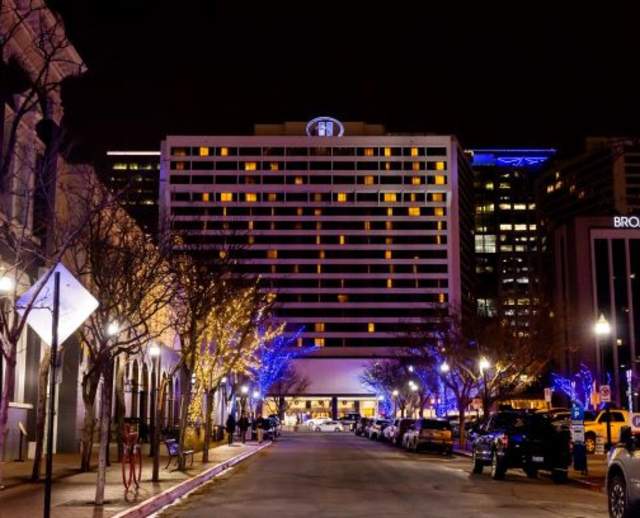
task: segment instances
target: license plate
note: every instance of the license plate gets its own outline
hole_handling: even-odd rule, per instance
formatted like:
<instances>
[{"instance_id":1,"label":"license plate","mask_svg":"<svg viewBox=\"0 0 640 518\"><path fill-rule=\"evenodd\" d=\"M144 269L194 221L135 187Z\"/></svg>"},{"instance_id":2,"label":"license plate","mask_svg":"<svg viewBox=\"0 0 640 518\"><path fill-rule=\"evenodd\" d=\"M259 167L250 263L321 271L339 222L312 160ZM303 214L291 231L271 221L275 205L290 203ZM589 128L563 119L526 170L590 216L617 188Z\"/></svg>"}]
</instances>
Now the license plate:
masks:
<instances>
[{"instance_id":1,"label":"license plate","mask_svg":"<svg viewBox=\"0 0 640 518\"><path fill-rule=\"evenodd\" d=\"M540 456L533 456L532 459L533 462L539 463L543 463L544 461L544 457Z\"/></svg>"}]
</instances>

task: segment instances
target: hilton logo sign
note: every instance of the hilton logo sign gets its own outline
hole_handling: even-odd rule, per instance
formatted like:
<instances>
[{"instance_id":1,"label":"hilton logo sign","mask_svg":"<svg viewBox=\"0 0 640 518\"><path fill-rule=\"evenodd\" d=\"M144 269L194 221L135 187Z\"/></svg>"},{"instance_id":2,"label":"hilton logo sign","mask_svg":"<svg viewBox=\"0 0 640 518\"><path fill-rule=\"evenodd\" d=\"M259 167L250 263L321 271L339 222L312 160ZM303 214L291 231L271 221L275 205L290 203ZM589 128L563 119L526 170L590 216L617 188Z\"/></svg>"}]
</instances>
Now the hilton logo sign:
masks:
<instances>
[{"instance_id":1,"label":"hilton logo sign","mask_svg":"<svg viewBox=\"0 0 640 518\"><path fill-rule=\"evenodd\" d=\"M613 224L614 228L625 228L640 229L640 217L636 216L617 216L613 218Z\"/></svg>"}]
</instances>

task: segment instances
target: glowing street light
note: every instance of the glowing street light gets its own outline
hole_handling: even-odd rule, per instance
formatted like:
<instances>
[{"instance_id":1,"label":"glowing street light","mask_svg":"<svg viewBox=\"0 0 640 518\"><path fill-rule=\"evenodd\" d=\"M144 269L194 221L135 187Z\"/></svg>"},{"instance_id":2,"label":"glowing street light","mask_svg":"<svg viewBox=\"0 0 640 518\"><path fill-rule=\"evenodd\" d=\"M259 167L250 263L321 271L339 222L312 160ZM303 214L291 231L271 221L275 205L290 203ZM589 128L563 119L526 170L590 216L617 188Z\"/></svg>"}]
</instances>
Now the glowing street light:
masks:
<instances>
[{"instance_id":1,"label":"glowing street light","mask_svg":"<svg viewBox=\"0 0 640 518\"><path fill-rule=\"evenodd\" d=\"M400 392L396 389L395 388L392 392L392 396L394 397L398 397L399 393Z\"/></svg>"},{"instance_id":2,"label":"glowing street light","mask_svg":"<svg viewBox=\"0 0 640 518\"><path fill-rule=\"evenodd\" d=\"M261 395L259 391L258 390L254 390L252 395L254 399L259 399Z\"/></svg>"},{"instance_id":3,"label":"glowing street light","mask_svg":"<svg viewBox=\"0 0 640 518\"><path fill-rule=\"evenodd\" d=\"M156 343L152 343L149 348L149 355L153 358L159 357L161 352L160 348Z\"/></svg>"},{"instance_id":4,"label":"glowing street light","mask_svg":"<svg viewBox=\"0 0 640 518\"><path fill-rule=\"evenodd\" d=\"M242 385L240 388L240 390L243 395L247 395L249 391L249 387L246 385Z\"/></svg>"},{"instance_id":5,"label":"glowing street light","mask_svg":"<svg viewBox=\"0 0 640 518\"><path fill-rule=\"evenodd\" d=\"M15 285L13 278L7 275L2 275L0 278L0 293L7 294L11 292L14 289Z\"/></svg>"},{"instance_id":6,"label":"glowing street light","mask_svg":"<svg viewBox=\"0 0 640 518\"><path fill-rule=\"evenodd\" d=\"M118 334L120 330L120 327L118 323L114 321L114 322L109 323L108 327L107 328L107 334L110 336L114 336Z\"/></svg>"},{"instance_id":7,"label":"glowing street light","mask_svg":"<svg viewBox=\"0 0 640 518\"><path fill-rule=\"evenodd\" d=\"M227 382L227 377L222 377L220 381L221 384L226 384Z\"/></svg>"},{"instance_id":8,"label":"glowing street light","mask_svg":"<svg viewBox=\"0 0 640 518\"><path fill-rule=\"evenodd\" d=\"M479 361L479 368L482 374L484 374L484 372L490 368L490 362L485 357L481 357Z\"/></svg>"},{"instance_id":9,"label":"glowing street light","mask_svg":"<svg viewBox=\"0 0 640 518\"><path fill-rule=\"evenodd\" d=\"M448 363L445 360L440 366L440 371L443 373L447 373L450 371L450 367Z\"/></svg>"},{"instance_id":10,"label":"glowing street light","mask_svg":"<svg viewBox=\"0 0 640 518\"><path fill-rule=\"evenodd\" d=\"M408 367L408 371L412 373L413 371L414 373L414 367L413 365L409 365Z\"/></svg>"},{"instance_id":11,"label":"glowing street light","mask_svg":"<svg viewBox=\"0 0 640 518\"><path fill-rule=\"evenodd\" d=\"M599 318L596 322L594 326L594 331L597 336L605 336L611 334L611 328L610 324L602 313Z\"/></svg>"},{"instance_id":12,"label":"glowing street light","mask_svg":"<svg viewBox=\"0 0 640 518\"><path fill-rule=\"evenodd\" d=\"M385 400L383 399L385 399L383 395L379 395L377 399L379 399L377 400L380 401L380 402Z\"/></svg>"}]
</instances>

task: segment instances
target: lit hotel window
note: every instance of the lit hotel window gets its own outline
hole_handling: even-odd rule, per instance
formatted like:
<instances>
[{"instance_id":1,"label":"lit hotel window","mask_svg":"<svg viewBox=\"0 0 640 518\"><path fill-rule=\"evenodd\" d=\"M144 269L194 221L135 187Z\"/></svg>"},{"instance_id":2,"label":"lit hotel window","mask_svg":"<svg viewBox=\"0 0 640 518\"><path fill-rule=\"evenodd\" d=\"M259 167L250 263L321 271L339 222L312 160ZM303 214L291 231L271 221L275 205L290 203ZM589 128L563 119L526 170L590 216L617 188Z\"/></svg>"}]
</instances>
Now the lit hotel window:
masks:
<instances>
[{"instance_id":1,"label":"lit hotel window","mask_svg":"<svg viewBox=\"0 0 640 518\"><path fill-rule=\"evenodd\" d=\"M185 169L185 165L184 162L177 162L176 165L175 169L181 171Z\"/></svg>"},{"instance_id":2,"label":"lit hotel window","mask_svg":"<svg viewBox=\"0 0 640 518\"><path fill-rule=\"evenodd\" d=\"M277 201L277 194L275 193L268 193L267 198L269 202L273 202Z\"/></svg>"},{"instance_id":3,"label":"lit hotel window","mask_svg":"<svg viewBox=\"0 0 640 518\"><path fill-rule=\"evenodd\" d=\"M413 161L412 166L413 171L420 171L421 168L420 163L421 162L414 162Z\"/></svg>"},{"instance_id":4,"label":"lit hotel window","mask_svg":"<svg viewBox=\"0 0 640 518\"><path fill-rule=\"evenodd\" d=\"M343 192L337 194L337 201L340 202L346 202L347 200L347 194Z\"/></svg>"},{"instance_id":5,"label":"lit hotel window","mask_svg":"<svg viewBox=\"0 0 640 518\"><path fill-rule=\"evenodd\" d=\"M421 213L420 208L421 207L410 207L409 206L408 211L409 216L420 216Z\"/></svg>"},{"instance_id":6,"label":"lit hotel window","mask_svg":"<svg viewBox=\"0 0 640 518\"><path fill-rule=\"evenodd\" d=\"M314 345L317 347L324 347L325 345L325 339L323 338L314 338Z\"/></svg>"},{"instance_id":7,"label":"lit hotel window","mask_svg":"<svg viewBox=\"0 0 640 518\"><path fill-rule=\"evenodd\" d=\"M393 228L393 223L390 221L386 221L385 224L385 229L388 230L392 230Z\"/></svg>"},{"instance_id":8,"label":"lit hotel window","mask_svg":"<svg viewBox=\"0 0 640 518\"><path fill-rule=\"evenodd\" d=\"M322 265L318 264L316 265L317 267L317 274L321 274L322 272Z\"/></svg>"},{"instance_id":9,"label":"lit hotel window","mask_svg":"<svg viewBox=\"0 0 640 518\"><path fill-rule=\"evenodd\" d=\"M210 200L210 194L208 193L202 193L202 201L205 202L209 202Z\"/></svg>"},{"instance_id":10,"label":"lit hotel window","mask_svg":"<svg viewBox=\"0 0 640 518\"><path fill-rule=\"evenodd\" d=\"M385 240L385 244L388 245L392 245L393 243L393 238L391 237L386 237Z\"/></svg>"},{"instance_id":11,"label":"lit hotel window","mask_svg":"<svg viewBox=\"0 0 640 518\"><path fill-rule=\"evenodd\" d=\"M348 302L348 295L344 294L338 294L337 297L338 302L340 303L344 303Z\"/></svg>"},{"instance_id":12,"label":"lit hotel window","mask_svg":"<svg viewBox=\"0 0 640 518\"><path fill-rule=\"evenodd\" d=\"M209 155L209 148L207 147L202 146L200 147L199 148L199 156L204 157L210 156Z\"/></svg>"},{"instance_id":13,"label":"lit hotel window","mask_svg":"<svg viewBox=\"0 0 640 518\"><path fill-rule=\"evenodd\" d=\"M392 251L390 250L386 250L385 253L385 259L392 259Z\"/></svg>"},{"instance_id":14,"label":"lit hotel window","mask_svg":"<svg viewBox=\"0 0 640 518\"><path fill-rule=\"evenodd\" d=\"M220 250L219 253L219 257L222 259L224 259L226 256L227 255L225 250Z\"/></svg>"},{"instance_id":15,"label":"lit hotel window","mask_svg":"<svg viewBox=\"0 0 640 518\"><path fill-rule=\"evenodd\" d=\"M445 303L446 301L446 295L443 293L439 293L438 296L438 302L441 303Z\"/></svg>"},{"instance_id":16,"label":"lit hotel window","mask_svg":"<svg viewBox=\"0 0 640 518\"><path fill-rule=\"evenodd\" d=\"M325 332L325 324L322 322L316 322L314 328L315 328L315 332Z\"/></svg>"},{"instance_id":17,"label":"lit hotel window","mask_svg":"<svg viewBox=\"0 0 640 518\"><path fill-rule=\"evenodd\" d=\"M248 221L248 230L253 230L254 228L254 222L252 221Z\"/></svg>"},{"instance_id":18,"label":"lit hotel window","mask_svg":"<svg viewBox=\"0 0 640 518\"><path fill-rule=\"evenodd\" d=\"M225 157L229 155L229 151L227 147L224 147L220 148L220 156L221 156Z\"/></svg>"},{"instance_id":19,"label":"lit hotel window","mask_svg":"<svg viewBox=\"0 0 640 518\"><path fill-rule=\"evenodd\" d=\"M437 161L436 164L436 170L441 171L445 170L445 162L441 161Z\"/></svg>"},{"instance_id":20,"label":"lit hotel window","mask_svg":"<svg viewBox=\"0 0 640 518\"><path fill-rule=\"evenodd\" d=\"M254 244L255 240L254 236L253 235L249 235L248 238L248 244L250 245Z\"/></svg>"},{"instance_id":21,"label":"lit hotel window","mask_svg":"<svg viewBox=\"0 0 640 518\"><path fill-rule=\"evenodd\" d=\"M340 245L344 245L345 243L345 237L344 235L340 235L339 238L339 243Z\"/></svg>"},{"instance_id":22,"label":"lit hotel window","mask_svg":"<svg viewBox=\"0 0 640 518\"><path fill-rule=\"evenodd\" d=\"M117 163L113 165L113 170L126 170L127 168L127 164L125 163Z\"/></svg>"},{"instance_id":23,"label":"lit hotel window","mask_svg":"<svg viewBox=\"0 0 640 518\"><path fill-rule=\"evenodd\" d=\"M233 193L227 192L222 192L220 196L220 200L223 202L229 202L233 201Z\"/></svg>"},{"instance_id":24,"label":"lit hotel window","mask_svg":"<svg viewBox=\"0 0 640 518\"><path fill-rule=\"evenodd\" d=\"M393 280L390 278L388 278L386 282L387 289L388 288L392 288L393 286Z\"/></svg>"},{"instance_id":25,"label":"lit hotel window","mask_svg":"<svg viewBox=\"0 0 640 518\"><path fill-rule=\"evenodd\" d=\"M434 207L434 215L437 216L444 216L444 208L440 207L436 207L435 209Z\"/></svg>"},{"instance_id":26,"label":"lit hotel window","mask_svg":"<svg viewBox=\"0 0 640 518\"><path fill-rule=\"evenodd\" d=\"M295 185L300 185L304 184L304 178L300 176L296 176L294 181Z\"/></svg>"},{"instance_id":27,"label":"lit hotel window","mask_svg":"<svg viewBox=\"0 0 640 518\"><path fill-rule=\"evenodd\" d=\"M444 198L443 193L435 193L431 194L431 200L435 202L440 202L444 201Z\"/></svg>"},{"instance_id":28,"label":"lit hotel window","mask_svg":"<svg viewBox=\"0 0 640 518\"><path fill-rule=\"evenodd\" d=\"M318 209L314 209L314 216L321 216L322 214L322 209L316 208Z\"/></svg>"},{"instance_id":29,"label":"lit hotel window","mask_svg":"<svg viewBox=\"0 0 640 518\"><path fill-rule=\"evenodd\" d=\"M385 147L384 150L384 156L386 157L390 157L391 155L391 148L389 147Z\"/></svg>"},{"instance_id":30,"label":"lit hotel window","mask_svg":"<svg viewBox=\"0 0 640 518\"><path fill-rule=\"evenodd\" d=\"M393 208L389 207L388 209L387 207L387 216L393 216Z\"/></svg>"},{"instance_id":31,"label":"lit hotel window","mask_svg":"<svg viewBox=\"0 0 640 518\"><path fill-rule=\"evenodd\" d=\"M436 175L434 180L436 185L445 185L446 181L445 180L445 176L441 175Z\"/></svg>"},{"instance_id":32,"label":"lit hotel window","mask_svg":"<svg viewBox=\"0 0 640 518\"><path fill-rule=\"evenodd\" d=\"M300 337L298 337L297 340L297 345L298 347L302 347L303 343L303 339Z\"/></svg>"},{"instance_id":33,"label":"lit hotel window","mask_svg":"<svg viewBox=\"0 0 640 518\"><path fill-rule=\"evenodd\" d=\"M368 332L370 333L374 333L375 331L375 323L371 322L369 322L368 325Z\"/></svg>"},{"instance_id":34,"label":"lit hotel window","mask_svg":"<svg viewBox=\"0 0 640 518\"><path fill-rule=\"evenodd\" d=\"M526 210L527 206L525 205L527 204L517 203L513 205L513 209L516 210Z\"/></svg>"},{"instance_id":35,"label":"lit hotel window","mask_svg":"<svg viewBox=\"0 0 640 518\"><path fill-rule=\"evenodd\" d=\"M315 193L314 196L314 202L322 202L322 194L320 193Z\"/></svg>"},{"instance_id":36,"label":"lit hotel window","mask_svg":"<svg viewBox=\"0 0 640 518\"><path fill-rule=\"evenodd\" d=\"M485 189L488 190L492 190L494 189L494 185L493 182L487 182L485 185Z\"/></svg>"},{"instance_id":37,"label":"lit hotel window","mask_svg":"<svg viewBox=\"0 0 640 518\"><path fill-rule=\"evenodd\" d=\"M267 251L267 258L270 259L277 259L278 257L278 251L274 249L272 249Z\"/></svg>"},{"instance_id":38,"label":"lit hotel window","mask_svg":"<svg viewBox=\"0 0 640 518\"><path fill-rule=\"evenodd\" d=\"M244 170L247 171L255 171L257 166L256 162L245 162L244 166Z\"/></svg>"},{"instance_id":39,"label":"lit hotel window","mask_svg":"<svg viewBox=\"0 0 640 518\"><path fill-rule=\"evenodd\" d=\"M364 153L365 156L370 157L374 156L374 152L373 148L365 148Z\"/></svg>"},{"instance_id":40,"label":"lit hotel window","mask_svg":"<svg viewBox=\"0 0 640 518\"><path fill-rule=\"evenodd\" d=\"M391 170L391 166L390 162L385 162L384 167L386 171L387 171Z\"/></svg>"},{"instance_id":41,"label":"lit hotel window","mask_svg":"<svg viewBox=\"0 0 640 518\"><path fill-rule=\"evenodd\" d=\"M419 176L415 176L413 177L412 178L412 185L420 185L421 183L421 178Z\"/></svg>"},{"instance_id":42,"label":"lit hotel window","mask_svg":"<svg viewBox=\"0 0 640 518\"><path fill-rule=\"evenodd\" d=\"M396 202L396 193L384 193L384 198L383 198L385 202Z\"/></svg>"},{"instance_id":43,"label":"lit hotel window","mask_svg":"<svg viewBox=\"0 0 640 518\"><path fill-rule=\"evenodd\" d=\"M257 197L256 193L246 193L245 196L245 201L248 202L255 202L257 201Z\"/></svg>"},{"instance_id":44,"label":"lit hotel window","mask_svg":"<svg viewBox=\"0 0 640 518\"><path fill-rule=\"evenodd\" d=\"M364 223L364 227L365 231L370 231L371 229L371 223L369 221L365 221Z\"/></svg>"},{"instance_id":45,"label":"lit hotel window","mask_svg":"<svg viewBox=\"0 0 640 518\"><path fill-rule=\"evenodd\" d=\"M278 171L279 169L279 164L276 162L271 162L270 165L270 170L273 171Z\"/></svg>"},{"instance_id":46,"label":"lit hotel window","mask_svg":"<svg viewBox=\"0 0 640 518\"><path fill-rule=\"evenodd\" d=\"M416 147L412 147L411 150L411 156L413 157L417 157L418 155L418 148Z\"/></svg>"},{"instance_id":47,"label":"lit hotel window","mask_svg":"<svg viewBox=\"0 0 640 518\"><path fill-rule=\"evenodd\" d=\"M415 202L416 200L416 195L415 193L411 193L410 196L410 200L411 202Z\"/></svg>"},{"instance_id":48,"label":"lit hotel window","mask_svg":"<svg viewBox=\"0 0 640 518\"><path fill-rule=\"evenodd\" d=\"M367 185L373 185L374 183L374 177L372 176L365 176L364 179L364 184Z\"/></svg>"},{"instance_id":49,"label":"lit hotel window","mask_svg":"<svg viewBox=\"0 0 640 518\"><path fill-rule=\"evenodd\" d=\"M325 259L325 252L324 250L320 250L319 253L319 258L321 259Z\"/></svg>"},{"instance_id":50,"label":"lit hotel window","mask_svg":"<svg viewBox=\"0 0 640 518\"><path fill-rule=\"evenodd\" d=\"M297 217L298 216L303 216L303 209L302 207L298 207L296 210Z\"/></svg>"},{"instance_id":51,"label":"lit hotel window","mask_svg":"<svg viewBox=\"0 0 640 518\"><path fill-rule=\"evenodd\" d=\"M511 224L500 224L499 228L501 229L499 230L506 231L511 230L513 229L513 225Z\"/></svg>"}]
</instances>

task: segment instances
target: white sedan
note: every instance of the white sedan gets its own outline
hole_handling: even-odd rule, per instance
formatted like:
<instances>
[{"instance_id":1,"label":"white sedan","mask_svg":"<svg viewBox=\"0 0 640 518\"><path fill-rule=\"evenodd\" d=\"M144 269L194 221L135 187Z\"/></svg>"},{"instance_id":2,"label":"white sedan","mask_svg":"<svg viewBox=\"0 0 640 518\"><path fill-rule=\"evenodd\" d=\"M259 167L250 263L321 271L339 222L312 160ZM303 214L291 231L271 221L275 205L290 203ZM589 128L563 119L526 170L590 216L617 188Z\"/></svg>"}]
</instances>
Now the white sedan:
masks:
<instances>
[{"instance_id":1,"label":"white sedan","mask_svg":"<svg viewBox=\"0 0 640 518\"><path fill-rule=\"evenodd\" d=\"M344 427L340 422L331 420L327 420L317 424L314 426L313 430L317 432L340 432L344 431Z\"/></svg>"}]
</instances>

